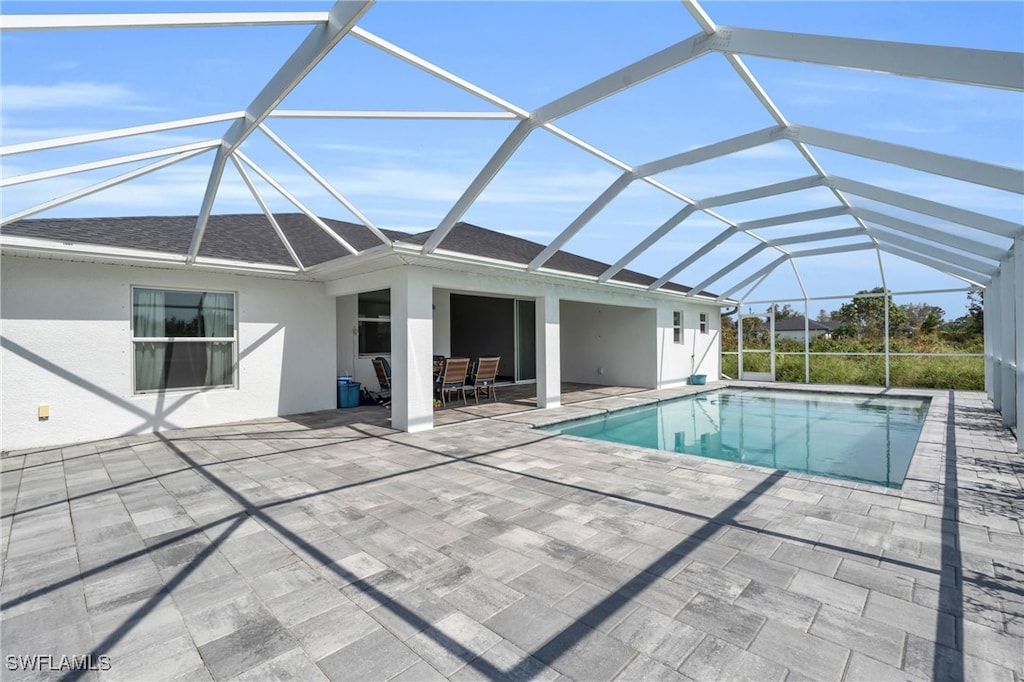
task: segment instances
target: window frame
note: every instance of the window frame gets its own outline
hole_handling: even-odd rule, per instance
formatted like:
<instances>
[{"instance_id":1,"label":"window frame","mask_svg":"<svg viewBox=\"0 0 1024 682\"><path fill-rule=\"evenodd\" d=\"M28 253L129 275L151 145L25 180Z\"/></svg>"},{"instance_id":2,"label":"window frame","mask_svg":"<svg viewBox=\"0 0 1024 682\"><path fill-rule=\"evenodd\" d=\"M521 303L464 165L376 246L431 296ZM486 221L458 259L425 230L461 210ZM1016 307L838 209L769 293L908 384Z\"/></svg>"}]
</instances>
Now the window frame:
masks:
<instances>
[{"instance_id":1,"label":"window frame","mask_svg":"<svg viewBox=\"0 0 1024 682\"><path fill-rule=\"evenodd\" d=\"M205 288L173 287L154 285L132 284L129 288L129 317L131 378L133 395L140 396L169 393L200 392L223 390L234 390L238 388L239 295L237 291ZM152 337L136 336L135 291L140 289L176 293L222 294L232 296L232 323L233 337L212 337L158 336ZM136 346L140 343L231 343L231 383L208 386L201 385L166 388L138 389Z\"/></svg>"},{"instance_id":2,"label":"window frame","mask_svg":"<svg viewBox=\"0 0 1024 682\"><path fill-rule=\"evenodd\" d=\"M701 334L705 335L709 333L709 314L706 312L699 312L699 330Z\"/></svg>"},{"instance_id":3,"label":"window frame","mask_svg":"<svg viewBox=\"0 0 1024 682\"><path fill-rule=\"evenodd\" d=\"M356 346L356 354L358 358L390 357L392 334L391 323L392 319L391 314L390 288L356 293L357 300L356 305L357 309L356 326L357 331ZM361 347L364 336L364 323L388 324L388 341L386 350L363 351ZM383 291L388 291L388 310L387 315L380 315L373 317L360 314L360 302L359 298L365 294L374 294Z\"/></svg>"},{"instance_id":4,"label":"window frame","mask_svg":"<svg viewBox=\"0 0 1024 682\"><path fill-rule=\"evenodd\" d=\"M685 318L684 311L680 310L673 310L673 322L672 326L673 330L673 343L680 345L685 345Z\"/></svg>"}]
</instances>

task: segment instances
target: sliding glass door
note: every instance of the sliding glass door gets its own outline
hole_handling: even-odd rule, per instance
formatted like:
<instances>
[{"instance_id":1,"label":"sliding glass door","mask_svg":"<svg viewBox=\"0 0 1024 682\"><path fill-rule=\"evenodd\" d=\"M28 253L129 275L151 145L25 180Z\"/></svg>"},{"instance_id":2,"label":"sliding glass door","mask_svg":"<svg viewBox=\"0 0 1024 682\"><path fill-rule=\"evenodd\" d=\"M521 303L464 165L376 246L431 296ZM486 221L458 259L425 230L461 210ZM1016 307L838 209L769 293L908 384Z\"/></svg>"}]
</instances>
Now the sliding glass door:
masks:
<instances>
[{"instance_id":1,"label":"sliding glass door","mask_svg":"<svg viewBox=\"0 0 1024 682\"><path fill-rule=\"evenodd\" d=\"M536 338L535 301L518 299L515 302L516 369L516 381L528 381L536 379Z\"/></svg>"}]
</instances>

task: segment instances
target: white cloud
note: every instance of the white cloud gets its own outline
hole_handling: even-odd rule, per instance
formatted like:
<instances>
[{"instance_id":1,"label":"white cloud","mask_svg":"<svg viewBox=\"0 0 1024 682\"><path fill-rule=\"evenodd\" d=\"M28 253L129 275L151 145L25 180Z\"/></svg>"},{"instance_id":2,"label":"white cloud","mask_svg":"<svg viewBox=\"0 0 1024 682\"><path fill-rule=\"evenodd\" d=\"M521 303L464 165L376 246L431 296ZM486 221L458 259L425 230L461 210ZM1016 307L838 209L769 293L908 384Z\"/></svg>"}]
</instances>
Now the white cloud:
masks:
<instances>
[{"instance_id":1,"label":"white cloud","mask_svg":"<svg viewBox=\"0 0 1024 682\"><path fill-rule=\"evenodd\" d=\"M3 106L7 111L79 108L86 107L92 108L141 109L153 109L141 104L139 95L123 85L80 81L59 83L52 85L34 85L4 84Z\"/></svg>"}]
</instances>

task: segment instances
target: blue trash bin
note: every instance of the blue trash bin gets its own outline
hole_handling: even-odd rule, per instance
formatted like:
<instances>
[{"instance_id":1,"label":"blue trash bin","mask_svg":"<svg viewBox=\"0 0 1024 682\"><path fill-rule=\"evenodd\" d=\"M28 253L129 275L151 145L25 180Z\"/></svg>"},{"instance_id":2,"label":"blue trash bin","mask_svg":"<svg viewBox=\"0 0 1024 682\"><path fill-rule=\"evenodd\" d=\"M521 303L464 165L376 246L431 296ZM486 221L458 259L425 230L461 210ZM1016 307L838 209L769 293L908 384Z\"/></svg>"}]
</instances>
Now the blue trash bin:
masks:
<instances>
[{"instance_id":1,"label":"blue trash bin","mask_svg":"<svg viewBox=\"0 0 1024 682\"><path fill-rule=\"evenodd\" d=\"M337 376L337 408L344 408L357 407L359 404L359 399L361 383L353 381L349 375Z\"/></svg>"}]
</instances>

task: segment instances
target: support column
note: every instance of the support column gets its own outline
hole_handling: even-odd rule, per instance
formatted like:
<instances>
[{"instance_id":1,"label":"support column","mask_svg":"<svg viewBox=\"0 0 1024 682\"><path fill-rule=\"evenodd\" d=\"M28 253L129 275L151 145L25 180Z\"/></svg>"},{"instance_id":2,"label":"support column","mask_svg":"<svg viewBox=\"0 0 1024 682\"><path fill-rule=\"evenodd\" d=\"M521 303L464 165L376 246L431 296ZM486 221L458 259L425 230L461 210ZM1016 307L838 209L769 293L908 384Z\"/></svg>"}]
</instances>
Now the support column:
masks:
<instances>
[{"instance_id":1,"label":"support column","mask_svg":"<svg viewBox=\"0 0 1024 682\"><path fill-rule=\"evenodd\" d=\"M991 280L985 291L985 303L987 328L986 333L990 341L992 373L991 390L989 395L994 407L997 411L1001 410L1002 386L1003 343L1002 322L1003 307L1001 302L1002 296L1001 277L998 270Z\"/></svg>"},{"instance_id":2,"label":"support column","mask_svg":"<svg viewBox=\"0 0 1024 682\"><path fill-rule=\"evenodd\" d=\"M560 406L561 381L560 376L560 320L559 299L555 296L541 296L536 299L535 305L536 325L537 403L539 408L552 408Z\"/></svg>"},{"instance_id":3,"label":"support column","mask_svg":"<svg viewBox=\"0 0 1024 682\"><path fill-rule=\"evenodd\" d=\"M392 427L401 431L412 432L431 429L433 425L432 355L433 349L432 285L417 269L405 267L396 275L391 288Z\"/></svg>"},{"instance_id":4,"label":"support column","mask_svg":"<svg viewBox=\"0 0 1024 682\"><path fill-rule=\"evenodd\" d=\"M1001 345L1002 368L1000 409L1004 426L1013 427L1016 423L1016 374L1018 370L1015 354L1016 345L1015 312L1017 305L1014 299L1015 290L1014 285L1015 274L1014 269L1014 257L1012 253L1001 265L1000 287L1002 340Z\"/></svg>"},{"instance_id":5,"label":"support column","mask_svg":"<svg viewBox=\"0 0 1024 682\"><path fill-rule=\"evenodd\" d=\"M998 311L991 297L994 287L990 285L984 291L982 299L983 319L984 378L984 389L990 400L994 400L994 377L996 373L995 352L995 339L997 333L994 326L998 315Z\"/></svg>"},{"instance_id":6,"label":"support column","mask_svg":"<svg viewBox=\"0 0 1024 682\"><path fill-rule=\"evenodd\" d=\"M1013 250L1014 273L1013 282L1015 309L1015 323L1013 327L1015 331L1015 372L1016 376L1015 389L1017 449L1018 453L1024 453L1024 440L1021 433L1021 428L1024 424L1024 331L1022 327L1024 323L1024 237L1018 236L1015 240Z\"/></svg>"}]
</instances>

